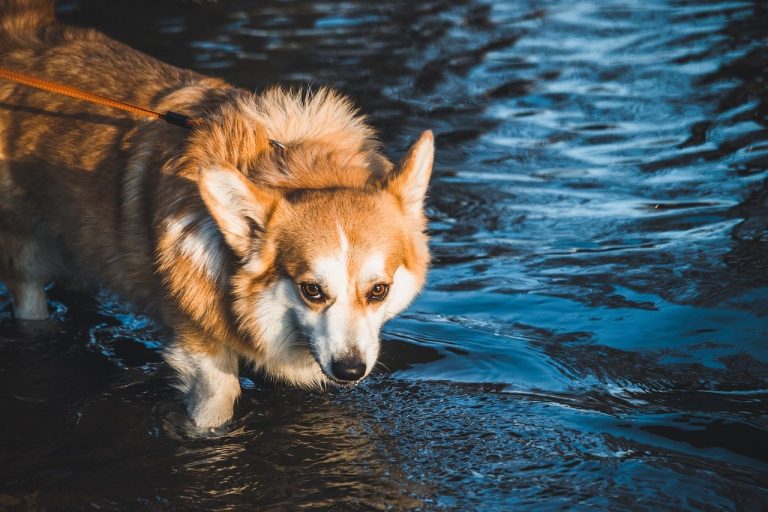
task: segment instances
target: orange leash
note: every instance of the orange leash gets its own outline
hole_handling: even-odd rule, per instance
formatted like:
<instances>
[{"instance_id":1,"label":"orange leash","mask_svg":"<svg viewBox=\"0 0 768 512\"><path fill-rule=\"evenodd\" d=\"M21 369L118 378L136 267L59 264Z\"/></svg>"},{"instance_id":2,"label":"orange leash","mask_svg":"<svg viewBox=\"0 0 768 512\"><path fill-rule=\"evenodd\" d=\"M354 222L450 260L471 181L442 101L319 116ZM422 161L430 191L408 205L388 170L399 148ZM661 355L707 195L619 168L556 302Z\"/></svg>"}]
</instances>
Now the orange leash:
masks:
<instances>
[{"instance_id":1,"label":"orange leash","mask_svg":"<svg viewBox=\"0 0 768 512\"><path fill-rule=\"evenodd\" d=\"M81 89L41 79L0 67L0 77L31 87L63 95L129 112L137 116L148 117L156 120L161 119L171 124L190 129L197 125L199 121L175 112L169 111L165 113L161 113L142 107L88 92Z\"/></svg>"}]
</instances>

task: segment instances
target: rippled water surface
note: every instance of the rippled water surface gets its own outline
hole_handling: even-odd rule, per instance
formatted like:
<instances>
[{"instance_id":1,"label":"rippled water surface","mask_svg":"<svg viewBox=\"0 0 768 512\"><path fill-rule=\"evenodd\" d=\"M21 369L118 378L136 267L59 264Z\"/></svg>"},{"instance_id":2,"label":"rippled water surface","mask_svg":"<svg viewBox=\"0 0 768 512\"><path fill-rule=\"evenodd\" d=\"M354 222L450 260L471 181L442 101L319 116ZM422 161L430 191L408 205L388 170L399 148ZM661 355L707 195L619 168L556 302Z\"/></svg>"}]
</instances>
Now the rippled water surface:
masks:
<instances>
[{"instance_id":1,"label":"rippled water surface","mask_svg":"<svg viewBox=\"0 0 768 512\"><path fill-rule=\"evenodd\" d=\"M165 338L152 324L109 295L80 296L53 287L50 292L56 321L39 327L14 323L6 291L0 287L0 509L179 509L478 510L621 509L764 510L768 501L768 8L763 1L388 1L372 2L244 1L195 2L80 0L59 3L61 19L94 27L164 60L256 89L275 83L330 84L350 94L380 132L390 155L396 159L423 128L437 133L438 155L429 206L434 264L427 289L408 312L384 329L384 371L351 390L314 393L274 388L243 374L244 394L228 432L208 438L190 438L159 351Z\"/></svg>"}]
</instances>

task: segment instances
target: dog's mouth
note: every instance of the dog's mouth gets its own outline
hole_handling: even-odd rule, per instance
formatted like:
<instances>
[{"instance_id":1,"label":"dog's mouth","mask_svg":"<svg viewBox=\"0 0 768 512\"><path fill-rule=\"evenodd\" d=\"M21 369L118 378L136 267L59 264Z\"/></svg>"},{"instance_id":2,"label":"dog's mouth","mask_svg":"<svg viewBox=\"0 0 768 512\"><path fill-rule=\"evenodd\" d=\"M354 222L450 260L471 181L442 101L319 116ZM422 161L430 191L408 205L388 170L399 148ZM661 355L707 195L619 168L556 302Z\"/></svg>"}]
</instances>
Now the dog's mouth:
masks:
<instances>
[{"instance_id":1,"label":"dog's mouth","mask_svg":"<svg viewBox=\"0 0 768 512\"><path fill-rule=\"evenodd\" d=\"M343 381L336 378L328 375L324 370L323 373L335 387L344 388L351 388L353 387L363 380L362 378L356 381Z\"/></svg>"},{"instance_id":2,"label":"dog's mouth","mask_svg":"<svg viewBox=\"0 0 768 512\"><path fill-rule=\"evenodd\" d=\"M300 332L297 337L299 344L307 348L309 351L315 363L329 383L337 387L348 388L354 386L365 378L364 376L357 380L351 381L342 380L336 377L326 369L322 363L315 347L310 338L306 333Z\"/></svg>"},{"instance_id":3,"label":"dog's mouth","mask_svg":"<svg viewBox=\"0 0 768 512\"><path fill-rule=\"evenodd\" d=\"M344 381L337 378L327 371L322 363L316 350L309 337L302 332L299 336L299 342L308 349L315 363L329 383L337 387L350 387L360 381Z\"/></svg>"},{"instance_id":4,"label":"dog's mouth","mask_svg":"<svg viewBox=\"0 0 768 512\"><path fill-rule=\"evenodd\" d=\"M353 387L358 383L363 380L364 377L355 381L349 381L341 380L334 376L326 370L320 362L314 351L312 351L313 357L316 363L319 367L322 373L330 383L336 387L347 388Z\"/></svg>"},{"instance_id":5,"label":"dog's mouth","mask_svg":"<svg viewBox=\"0 0 768 512\"><path fill-rule=\"evenodd\" d=\"M342 380L336 377L326 370L324 366L320 361L318 356L313 348L310 349L314 360L329 383L335 386L335 387L348 388L354 387L357 383L361 382L365 377L364 376L357 380L352 381Z\"/></svg>"}]
</instances>

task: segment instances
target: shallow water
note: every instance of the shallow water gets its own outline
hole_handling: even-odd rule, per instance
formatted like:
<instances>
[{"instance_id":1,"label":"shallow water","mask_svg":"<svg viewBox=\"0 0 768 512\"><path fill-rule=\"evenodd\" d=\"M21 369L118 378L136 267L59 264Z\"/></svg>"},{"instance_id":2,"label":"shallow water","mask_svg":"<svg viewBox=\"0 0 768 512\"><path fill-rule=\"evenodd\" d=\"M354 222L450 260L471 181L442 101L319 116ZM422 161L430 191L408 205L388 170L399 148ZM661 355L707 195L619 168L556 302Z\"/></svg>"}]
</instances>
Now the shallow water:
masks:
<instances>
[{"instance_id":1,"label":"shallow water","mask_svg":"<svg viewBox=\"0 0 768 512\"><path fill-rule=\"evenodd\" d=\"M353 389L319 393L277 389L244 374L245 393L231 427L211 438L190 438L159 351L165 338L150 323L110 295L91 297L50 289L55 320L44 327L14 323L4 288L0 292L0 509L314 509L535 510L566 509L760 510L768 504L768 8L761 1L459 1L393 2L221 1L215 3L85 0L60 2L60 18L97 28L154 56L256 89L275 83L328 83L350 94L379 130L390 155L396 159L423 128L437 133L438 155L429 206L434 264L427 289L408 312L384 329L383 371Z\"/></svg>"}]
</instances>

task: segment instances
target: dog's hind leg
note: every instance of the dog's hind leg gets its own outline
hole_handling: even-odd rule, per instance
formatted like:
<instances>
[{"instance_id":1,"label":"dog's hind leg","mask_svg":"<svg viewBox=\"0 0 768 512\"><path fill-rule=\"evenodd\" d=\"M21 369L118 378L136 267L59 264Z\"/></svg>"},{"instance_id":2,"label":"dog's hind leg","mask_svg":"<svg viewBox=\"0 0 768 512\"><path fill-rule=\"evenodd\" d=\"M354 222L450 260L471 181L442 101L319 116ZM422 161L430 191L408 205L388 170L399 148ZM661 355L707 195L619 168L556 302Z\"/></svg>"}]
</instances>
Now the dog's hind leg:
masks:
<instances>
[{"instance_id":1,"label":"dog's hind leg","mask_svg":"<svg viewBox=\"0 0 768 512\"><path fill-rule=\"evenodd\" d=\"M21 320L44 320L48 318L48 309L46 299L46 295L42 283L31 281L13 281L8 284L12 295L14 312L16 319Z\"/></svg>"},{"instance_id":2,"label":"dog's hind leg","mask_svg":"<svg viewBox=\"0 0 768 512\"><path fill-rule=\"evenodd\" d=\"M233 414L234 404L241 391L239 382L238 363L238 356L227 347L216 347L215 353L203 353L190 350L184 338L189 336L182 335L165 354L165 359L178 373L178 387L185 395L188 413L198 428L207 429L218 427L230 420Z\"/></svg>"},{"instance_id":3,"label":"dog's hind leg","mask_svg":"<svg viewBox=\"0 0 768 512\"><path fill-rule=\"evenodd\" d=\"M15 317L20 320L43 320L48 318L48 310L44 288L49 264L38 244L31 240L23 239L18 236L0 230L0 280L4 281L11 293Z\"/></svg>"}]
</instances>

